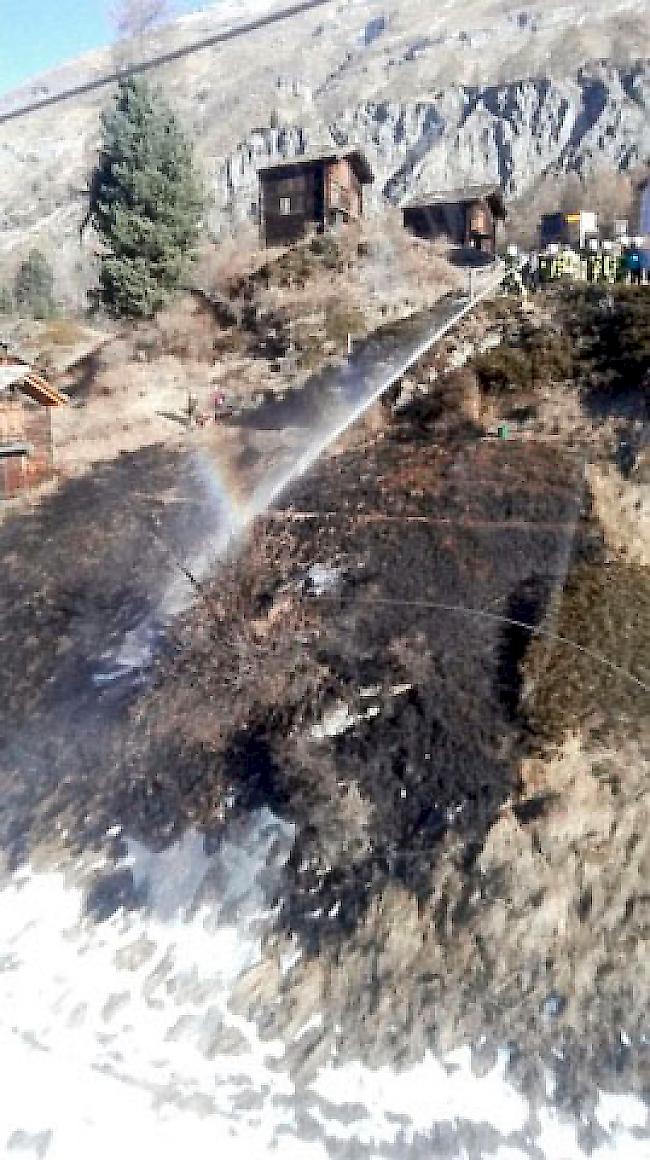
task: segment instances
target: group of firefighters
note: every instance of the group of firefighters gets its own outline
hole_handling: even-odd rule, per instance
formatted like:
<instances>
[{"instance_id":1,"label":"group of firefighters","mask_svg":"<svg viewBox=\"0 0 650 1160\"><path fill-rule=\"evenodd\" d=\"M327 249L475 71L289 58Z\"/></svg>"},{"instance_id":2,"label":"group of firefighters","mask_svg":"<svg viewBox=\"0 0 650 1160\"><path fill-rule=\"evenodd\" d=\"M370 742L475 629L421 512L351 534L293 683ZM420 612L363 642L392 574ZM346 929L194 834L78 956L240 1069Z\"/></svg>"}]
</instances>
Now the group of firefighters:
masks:
<instances>
[{"instance_id":1,"label":"group of firefighters","mask_svg":"<svg viewBox=\"0 0 650 1160\"><path fill-rule=\"evenodd\" d=\"M515 291L534 290L551 282L563 280L579 281L594 284L610 284L622 283L643 284L650 276L650 262L647 252L639 249L601 248L594 250L579 251L567 246L549 247L546 251L522 254L514 247L510 248L505 260L506 272L504 281L506 288Z\"/></svg>"}]
</instances>

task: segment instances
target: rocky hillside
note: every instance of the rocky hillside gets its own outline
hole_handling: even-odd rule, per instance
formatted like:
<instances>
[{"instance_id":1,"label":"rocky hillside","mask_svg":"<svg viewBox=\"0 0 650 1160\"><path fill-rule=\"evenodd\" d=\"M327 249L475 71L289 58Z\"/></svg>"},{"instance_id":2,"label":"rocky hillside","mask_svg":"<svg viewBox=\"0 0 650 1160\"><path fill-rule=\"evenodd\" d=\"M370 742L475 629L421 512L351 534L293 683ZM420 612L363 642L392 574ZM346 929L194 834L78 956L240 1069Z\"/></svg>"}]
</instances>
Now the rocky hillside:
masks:
<instances>
[{"instance_id":1,"label":"rocky hillside","mask_svg":"<svg viewBox=\"0 0 650 1160\"><path fill-rule=\"evenodd\" d=\"M498 85L454 85L422 101L367 100L347 109L327 125L328 139L340 144L362 142L372 160L378 180L374 200L377 209L385 199L397 205L411 195L432 190L457 187L470 181L498 181L513 198L530 192L542 179L572 172L588 178L602 168L622 172L641 166L650 156L650 62L625 69L608 64L582 68L567 78L525 78ZM321 125L311 131L306 123L255 130L217 169L214 186L217 208L234 219L253 211L257 168L270 160L310 149L324 140Z\"/></svg>"},{"instance_id":2,"label":"rocky hillside","mask_svg":"<svg viewBox=\"0 0 650 1160\"><path fill-rule=\"evenodd\" d=\"M195 138L212 202L210 225L216 233L254 217L257 164L323 144L354 142L366 147L377 172L374 210L419 190L485 179L499 180L512 196L528 194L549 176L575 171L583 176L602 166L611 173L635 171L650 159L650 62L647 58L650 18L645 0L567 4L540 0L533 6L484 0L442 6L410 0L352 0L346 4L334 2L166 64L155 72ZM84 261L76 243L85 187L97 142L98 113L110 98L110 86L0 125L0 268L14 261L9 256L38 240L65 254L69 274ZM107 72L124 58L124 46L75 61L0 101L0 115L38 96L54 93ZM184 47L241 18L243 12L218 6L164 28L145 48L148 55ZM133 46L131 56L142 55L142 46Z\"/></svg>"}]
</instances>

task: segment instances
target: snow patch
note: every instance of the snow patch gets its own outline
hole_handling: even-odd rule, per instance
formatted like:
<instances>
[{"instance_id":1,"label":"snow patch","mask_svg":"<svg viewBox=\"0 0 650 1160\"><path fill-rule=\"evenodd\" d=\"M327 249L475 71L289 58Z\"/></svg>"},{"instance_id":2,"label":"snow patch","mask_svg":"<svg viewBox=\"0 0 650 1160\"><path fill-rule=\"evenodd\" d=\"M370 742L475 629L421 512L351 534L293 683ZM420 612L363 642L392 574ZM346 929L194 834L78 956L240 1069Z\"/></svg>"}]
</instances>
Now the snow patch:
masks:
<instances>
[{"instance_id":1,"label":"snow patch","mask_svg":"<svg viewBox=\"0 0 650 1160\"><path fill-rule=\"evenodd\" d=\"M410 1070L397 1074L387 1066L372 1072L357 1062L340 1067L329 1065L321 1072L313 1086L317 1094L335 1104L362 1104L367 1110L367 1115L349 1126L355 1137L370 1144L379 1140L394 1143L404 1129L392 1117L408 1118L410 1135L430 1131L434 1124L461 1119L479 1124L490 1124L503 1135L522 1130L528 1120L529 1110L526 1100L505 1081L508 1053L502 1052L494 1070L480 1079L471 1073L471 1049L463 1048L450 1056L448 1062L455 1065L451 1070L427 1052L422 1062Z\"/></svg>"},{"instance_id":2,"label":"snow patch","mask_svg":"<svg viewBox=\"0 0 650 1160\"><path fill-rule=\"evenodd\" d=\"M214 854L206 854L200 834L189 832L172 848L156 853L123 834L125 854L115 863L95 855L44 873L24 866L0 883L0 923L4 952L0 962L0 1057L3 1063L3 1089L0 1104L0 1154L52 1160L111 1160L118 1155L174 1160L182 1153L201 1159L220 1154L234 1160L282 1155L283 1160L330 1160L328 1141L349 1141L352 1155L366 1147L379 1160L409 1146L445 1122L454 1134L469 1122L479 1134L484 1125L503 1138L490 1144L495 1160L530 1160L529 1139L544 1160L585 1160L574 1125L548 1106L538 1110L538 1130L526 1098L507 1081L508 1055L504 1049L490 1074L473 1075L470 1048L458 1050L441 1062L428 1052L419 1064L399 1074L387 1066L374 1071L358 1062L328 1063L302 1088L288 1073L285 1042L262 1039L255 1024L240 1013L249 971L261 965L263 940L277 913L273 901L293 840L293 829L264 809L239 826ZM648 1160L646 1108L636 1097L601 1092L595 1118L608 1138L592 1152L592 1160ZM104 922L95 921L86 905L98 874L131 876L133 891ZM314 1010L296 1035L303 1037L327 1027L327 1012ZM278 987L299 958L300 949L296 943L283 956ZM302 1137L302 1124L309 1124L309 1139ZM324 1138L314 1139L315 1124Z\"/></svg>"}]
</instances>

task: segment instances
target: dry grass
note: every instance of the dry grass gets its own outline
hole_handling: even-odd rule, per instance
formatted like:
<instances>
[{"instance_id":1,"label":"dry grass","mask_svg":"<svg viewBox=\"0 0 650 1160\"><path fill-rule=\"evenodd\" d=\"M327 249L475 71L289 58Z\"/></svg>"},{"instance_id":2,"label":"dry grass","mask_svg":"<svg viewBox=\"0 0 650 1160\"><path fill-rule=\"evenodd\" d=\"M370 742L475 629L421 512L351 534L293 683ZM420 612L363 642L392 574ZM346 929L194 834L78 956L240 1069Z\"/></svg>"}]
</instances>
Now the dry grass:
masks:
<instances>
[{"instance_id":1,"label":"dry grass","mask_svg":"<svg viewBox=\"0 0 650 1160\"><path fill-rule=\"evenodd\" d=\"M365 321L361 310L355 307L349 307L332 303L327 310L326 325L327 338L339 344L345 343L349 335L355 336L365 333L366 329Z\"/></svg>"},{"instance_id":2,"label":"dry grass","mask_svg":"<svg viewBox=\"0 0 650 1160\"><path fill-rule=\"evenodd\" d=\"M611 465L602 466L590 465L587 470L594 504L594 509L603 529L606 545L611 552L631 562L650 568L650 483L623 480L619 472Z\"/></svg>"},{"instance_id":3,"label":"dry grass","mask_svg":"<svg viewBox=\"0 0 650 1160\"><path fill-rule=\"evenodd\" d=\"M222 291L225 285L233 279L249 276L273 256L277 251L260 249L259 238L256 230L243 228L235 238L225 238L217 244L206 244L194 268L193 283L211 292Z\"/></svg>"},{"instance_id":4,"label":"dry grass","mask_svg":"<svg viewBox=\"0 0 650 1160\"><path fill-rule=\"evenodd\" d=\"M136 355L143 355L152 361L163 356L170 356L191 362L200 362L212 365L216 360L223 344L223 329L215 317L214 312L206 301L195 295L185 295L158 315L154 321L138 326L133 335L133 345ZM228 345L231 349L238 344L230 333Z\"/></svg>"},{"instance_id":5,"label":"dry grass","mask_svg":"<svg viewBox=\"0 0 650 1160\"><path fill-rule=\"evenodd\" d=\"M94 376L91 391L80 406L61 408L54 413L53 424L57 465L64 474L80 474L98 462L113 459L123 452L158 443L177 444L185 435L184 421L189 392L198 398L200 409L209 410L211 402L212 387L202 364L183 361L168 356L154 363L111 360L100 364Z\"/></svg>"},{"instance_id":6,"label":"dry grass","mask_svg":"<svg viewBox=\"0 0 650 1160\"><path fill-rule=\"evenodd\" d=\"M295 387L345 349L349 335L362 336L376 327L433 302L460 277L426 245L405 235L397 213L385 223L368 222L282 250L260 250L255 236L206 248L195 272L195 290L183 296L151 321L124 326L120 334L61 382L79 405L57 420L58 460L65 472L78 472L97 462L155 442L177 442L185 433L182 426L190 391L198 400L199 412L211 416L214 387L218 382L234 405L253 405L267 393L276 394ZM53 345L73 338L74 325L60 320L48 327ZM283 369L282 357L293 349L290 366Z\"/></svg>"},{"instance_id":7,"label":"dry grass","mask_svg":"<svg viewBox=\"0 0 650 1160\"><path fill-rule=\"evenodd\" d=\"M66 318L62 318L49 321L42 332L41 339L44 346L50 345L68 347L74 346L84 341L86 331L74 321Z\"/></svg>"},{"instance_id":8,"label":"dry grass","mask_svg":"<svg viewBox=\"0 0 650 1160\"><path fill-rule=\"evenodd\" d=\"M466 276L462 270L450 264L448 250L414 237L403 229L400 211L387 209L379 219L369 219L364 223L362 239L366 254L359 268L359 279L369 306L379 311L384 307L388 308L391 316L403 316L432 304L445 293L463 286Z\"/></svg>"},{"instance_id":9,"label":"dry grass","mask_svg":"<svg viewBox=\"0 0 650 1160\"><path fill-rule=\"evenodd\" d=\"M528 719L535 733L546 740L560 741L567 733L592 726L622 729L629 735L647 720L650 698L647 687L650 682L650 571L637 564L618 562L609 565L581 563L572 571L560 601L556 619L550 625L551 632L578 647L539 635L533 638L522 664Z\"/></svg>"}]
</instances>

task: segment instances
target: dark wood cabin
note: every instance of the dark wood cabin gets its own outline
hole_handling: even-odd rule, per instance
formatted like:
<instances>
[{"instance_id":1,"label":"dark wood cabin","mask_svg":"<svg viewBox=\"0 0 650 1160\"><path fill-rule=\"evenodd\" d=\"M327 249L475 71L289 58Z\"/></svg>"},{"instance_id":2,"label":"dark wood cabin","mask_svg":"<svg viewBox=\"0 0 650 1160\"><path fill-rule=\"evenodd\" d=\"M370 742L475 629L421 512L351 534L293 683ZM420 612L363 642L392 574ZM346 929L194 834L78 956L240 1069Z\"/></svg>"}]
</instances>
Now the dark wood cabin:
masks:
<instances>
[{"instance_id":1,"label":"dark wood cabin","mask_svg":"<svg viewBox=\"0 0 650 1160\"><path fill-rule=\"evenodd\" d=\"M10 499L50 478L53 472L53 448L51 414L51 408L65 402L65 397L28 366L17 366L0 361L0 500Z\"/></svg>"},{"instance_id":2,"label":"dark wood cabin","mask_svg":"<svg viewBox=\"0 0 650 1160\"><path fill-rule=\"evenodd\" d=\"M429 239L445 239L452 245L492 255L496 253L498 224L506 219L506 208L502 192L497 185L468 187L462 190L438 193L412 200L402 206L404 226L418 237Z\"/></svg>"},{"instance_id":3,"label":"dark wood cabin","mask_svg":"<svg viewBox=\"0 0 650 1160\"><path fill-rule=\"evenodd\" d=\"M363 212L363 188L373 181L373 174L364 156L357 150L312 157L300 157L264 168L259 171L260 234L265 245L286 245L294 243L310 232L323 232L337 223L360 219Z\"/></svg>"}]
</instances>

